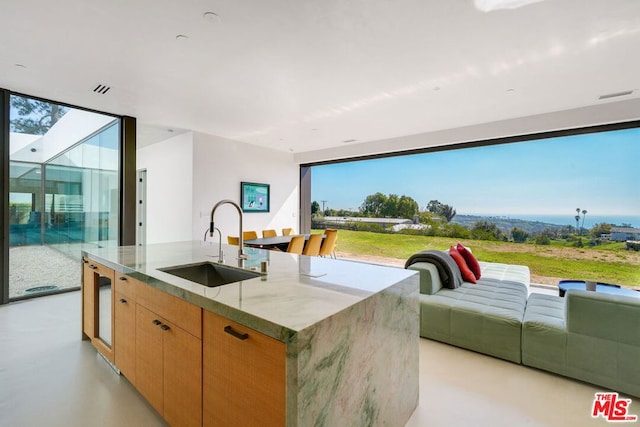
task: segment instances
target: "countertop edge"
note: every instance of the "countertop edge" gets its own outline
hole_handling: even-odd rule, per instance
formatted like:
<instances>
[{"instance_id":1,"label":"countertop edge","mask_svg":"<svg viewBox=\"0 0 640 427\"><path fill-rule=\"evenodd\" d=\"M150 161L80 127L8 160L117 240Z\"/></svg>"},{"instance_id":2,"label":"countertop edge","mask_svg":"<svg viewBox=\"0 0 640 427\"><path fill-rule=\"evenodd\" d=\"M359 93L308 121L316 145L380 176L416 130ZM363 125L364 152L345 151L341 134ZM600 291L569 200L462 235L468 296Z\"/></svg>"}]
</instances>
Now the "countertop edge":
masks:
<instances>
[{"instance_id":1,"label":"countertop edge","mask_svg":"<svg viewBox=\"0 0 640 427\"><path fill-rule=\"evenodd\" d=\"M203 309L227 318L285 343L293 342L294 338L298 332L285 326L276 324L266 319L254 315L250 313L244 312L218 301L213 300L166 282L140 272L130 267L121 265L99 255L83 249L82 255L118 272L129 276L154 288L196 305Z\"/></svg>"}]
</instances>

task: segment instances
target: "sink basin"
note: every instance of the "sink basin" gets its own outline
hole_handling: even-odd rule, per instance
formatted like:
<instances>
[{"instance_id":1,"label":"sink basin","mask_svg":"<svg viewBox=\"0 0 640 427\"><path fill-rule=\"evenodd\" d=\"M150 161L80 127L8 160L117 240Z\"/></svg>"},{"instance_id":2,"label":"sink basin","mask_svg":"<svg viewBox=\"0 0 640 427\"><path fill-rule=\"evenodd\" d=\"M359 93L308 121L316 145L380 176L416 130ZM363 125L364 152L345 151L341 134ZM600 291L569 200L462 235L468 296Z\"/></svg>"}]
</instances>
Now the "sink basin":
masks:
<instances>
[{"instance_id":1,"label":"sink basin","mask_svg":"<svg viewBox=\"0 0 640 427\"><path fill-rule=\"evenodd\" d=\"M209 262L202 263L161 268L159 270L169 274L177 276L190 281L196 282L208 287L215 287L244 280L260 277L260 273L221 265Z\"/></svg>"}]
</instances>

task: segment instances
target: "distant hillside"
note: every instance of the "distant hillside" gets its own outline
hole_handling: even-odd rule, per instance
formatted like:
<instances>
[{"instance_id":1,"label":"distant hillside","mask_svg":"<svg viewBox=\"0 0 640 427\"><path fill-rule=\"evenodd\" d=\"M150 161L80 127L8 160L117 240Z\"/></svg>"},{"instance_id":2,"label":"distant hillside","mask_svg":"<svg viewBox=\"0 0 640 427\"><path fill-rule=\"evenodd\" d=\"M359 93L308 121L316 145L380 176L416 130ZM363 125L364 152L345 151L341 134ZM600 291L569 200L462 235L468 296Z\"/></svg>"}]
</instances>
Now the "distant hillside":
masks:
<instances>
[{"instance_id":1,"label":"distant hillside","mask_svg":"<svg viewBox=\"0 0 640 427\"><path fill-rule=\"evenodd\" d=\"M506 232L510 232L515 227L522 229L529 233L535 233L547 229L558 230L563 228L564 226L556 224L552 224L538 221L530 221L513 218L490 216L462 215L456 215L451 222L460 224L466 227L471 227L478 221L487 221L493 223L502 230Z\"/></svg>"}]
</instances>

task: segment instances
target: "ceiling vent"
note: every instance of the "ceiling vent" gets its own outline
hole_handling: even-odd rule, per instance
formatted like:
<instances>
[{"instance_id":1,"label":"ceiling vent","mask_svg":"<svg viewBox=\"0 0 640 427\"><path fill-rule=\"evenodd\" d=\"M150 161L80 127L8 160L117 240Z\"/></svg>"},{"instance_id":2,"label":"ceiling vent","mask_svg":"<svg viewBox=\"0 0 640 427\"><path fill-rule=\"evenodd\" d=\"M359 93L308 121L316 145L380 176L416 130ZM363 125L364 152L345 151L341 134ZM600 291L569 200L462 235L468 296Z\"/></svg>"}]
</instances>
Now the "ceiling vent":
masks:
<instances>
[{"instance_id":1,"label":"ceiling vent","mask_svg":"<svg viewBox=\"0 0 640 427\"><path fill-rule=\"evenodd\" d=\"M99 84L92 90L96 93L104 95L105 94L111 89L111 87L101 84Z\"/></svg>"},{"instance_id":2,"label":"ceiling vent","mask_svg":"<svg viewBox=\"0 0 640 427\"><path fill-rule=\"evenodd\" d=\"M600 100L612 98L629 95L633 93L633 90L630 90L626 91L607 94L599 96L599 98Z\"/></svg>"}]
</instances>

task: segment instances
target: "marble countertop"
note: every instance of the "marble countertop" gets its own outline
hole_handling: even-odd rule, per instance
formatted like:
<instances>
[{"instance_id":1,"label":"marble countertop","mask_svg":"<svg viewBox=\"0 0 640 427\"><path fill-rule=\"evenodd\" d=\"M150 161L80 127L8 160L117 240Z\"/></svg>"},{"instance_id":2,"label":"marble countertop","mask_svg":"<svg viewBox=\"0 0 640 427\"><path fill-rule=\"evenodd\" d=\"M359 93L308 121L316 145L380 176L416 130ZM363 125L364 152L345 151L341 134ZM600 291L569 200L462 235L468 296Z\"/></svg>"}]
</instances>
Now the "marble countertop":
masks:
<instances>
[{"instance_id":1,"label":"marble countertop","mask_svg":"<svg viewBox=\"0 0 640 427\"><path fill-rule=\"evenodd\" d=\"M189 241L137 246L87 249L83 251L87 257L157 288L219 314L285 342L298 332L401 282L418 272L358 262L317 257L311 257L253 248L244 248L249 259L244 262L244 269L259 270L262 261L269 261L268 273L260 277L211 288L158 270L175 266L218 261L218 245L200 241ZM238 268L237 246L222 245L225 256L224 265ZM410 293L415 291L414 287L408 286L403 292Z\"/></svg>"}]
</instances>

